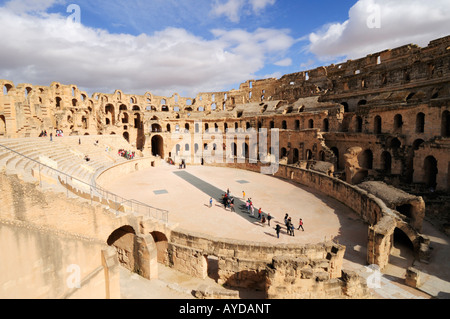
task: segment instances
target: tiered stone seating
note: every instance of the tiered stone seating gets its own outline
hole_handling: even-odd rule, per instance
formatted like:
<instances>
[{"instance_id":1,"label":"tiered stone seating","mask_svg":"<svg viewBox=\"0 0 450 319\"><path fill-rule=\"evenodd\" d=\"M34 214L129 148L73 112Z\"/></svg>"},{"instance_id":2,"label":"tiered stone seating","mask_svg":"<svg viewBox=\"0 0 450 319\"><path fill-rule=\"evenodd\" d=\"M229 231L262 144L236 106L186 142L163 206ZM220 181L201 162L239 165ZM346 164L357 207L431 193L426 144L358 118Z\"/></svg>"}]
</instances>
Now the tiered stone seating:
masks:
<instances>
[{"instance_id":1,"label":"tiered stone seating","mask_svg":"<svg viewBox=\"0 0 450 319\"><path fill-rule=\"evenodd\" d=\"M33 170L38 171L43 175L58 180L59 171L82 182L77 182L78 186L91 183L92 179L98 171L127 160L117 154L120 148L132 151L132 147L122 137L116 136L70 136L68 137L54 137L52 142L49 137L40 138L1 139L0 144L5 146L21 154L21 155L6 150L0 146L0 169L5 170L7 174L16 174L26 181L37 181L33 174ZM84 158L86 155L91 159L88 163ZM89 185L84 186L89 190ZM39 163L45 164L46 166L40 165ZM20 155L28 156L26 158ZM31 161L28 158L35 160ZM49 167L56 169L56 171Z\"/></svg>"}]
</instances>

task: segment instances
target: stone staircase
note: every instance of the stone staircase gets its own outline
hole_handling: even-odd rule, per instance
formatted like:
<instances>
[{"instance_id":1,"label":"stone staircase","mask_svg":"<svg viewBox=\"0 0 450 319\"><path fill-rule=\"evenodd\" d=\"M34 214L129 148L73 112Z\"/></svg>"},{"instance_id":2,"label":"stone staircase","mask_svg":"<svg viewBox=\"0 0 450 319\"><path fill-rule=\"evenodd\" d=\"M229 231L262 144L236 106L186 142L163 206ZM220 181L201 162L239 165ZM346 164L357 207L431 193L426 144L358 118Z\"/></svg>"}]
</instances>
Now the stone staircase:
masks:
<instances>
[{"instance_id":1,"label":"stone staircase","mask_svg":"<svg viewBox=\"0 0 450 319\"><path fill-rule=\"evenodd\" d=\"M0 144L16 152L12 152L0 146L0 170L4 170L8 174L15 174L25 181L32 182L39 181L39 176L45 176L54 179L55 183L48 183L48 179L39 182L50 185L45 185L60 191L65 191L64 187L57 182L61 172L69 177L73 177L79 181L78 185L85 183L87 188L97 172L119 163L127 160L118 155L118 150L121 149L133 150L126 140L118 136L105 137L93 136L71 136L67 137L54 137L52 142L49 137L41 138L0 139ZM87 155L91 159L88 162L83 158Z\"/></svg>"}]
</instances>

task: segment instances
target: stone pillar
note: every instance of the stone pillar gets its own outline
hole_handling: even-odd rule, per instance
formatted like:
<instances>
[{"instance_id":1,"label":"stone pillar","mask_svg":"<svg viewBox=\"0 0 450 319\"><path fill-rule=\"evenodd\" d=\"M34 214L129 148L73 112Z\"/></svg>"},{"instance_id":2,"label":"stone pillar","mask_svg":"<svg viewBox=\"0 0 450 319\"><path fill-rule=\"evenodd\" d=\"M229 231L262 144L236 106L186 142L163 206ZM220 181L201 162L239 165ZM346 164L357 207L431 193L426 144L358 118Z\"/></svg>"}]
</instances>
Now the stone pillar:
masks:
<instances>
[{"instance_id":1,"label":"stone pillar","mask_svg":"<svg viewBox=\"0 0 450 319\"><path fill-rule=\"evenodd\" d=\"M367 256L367 260L368 264L372 264L377 265L382 269L387 265L389 261L389 257L392 245L393 235L396 226L396 222L394 218L390 216L385 215L376 225L369 227L368 236Z\"/></svg>"}]
</instances>

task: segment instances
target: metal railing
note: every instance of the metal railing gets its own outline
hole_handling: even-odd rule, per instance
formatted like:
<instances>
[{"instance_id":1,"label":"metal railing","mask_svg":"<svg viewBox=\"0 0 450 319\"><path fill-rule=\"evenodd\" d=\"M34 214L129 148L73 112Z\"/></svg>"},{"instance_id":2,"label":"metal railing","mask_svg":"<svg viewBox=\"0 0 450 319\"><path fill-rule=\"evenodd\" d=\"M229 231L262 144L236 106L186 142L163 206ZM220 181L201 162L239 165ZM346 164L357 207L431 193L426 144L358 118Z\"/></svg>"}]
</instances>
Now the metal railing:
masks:
<instances>
[{"instance_id":1,"label":"metal railing","mask_svg":"<svg viewBox=\"0 0 450 319\"><path fill-rule=\"evenodd\" d=\"M116 215L122 213L141 214L151 218L159 220L167 224L169 212L167 210L156 208L133 199L127 199L119 195L113 193L99 186L93 185L79 179L59 170L49 166L16 151L6 146L0 144L2 148L17 155L37 164L38 165L39 179L39 186L42 187L42 181L41 168L46 168L55 174L55 177L66 190L66 196L69 197L69 191L77 195L86 199L88 198L91 200L91 204L95 201L106 205L115 211ZM80 189L80 186L85 189Z\"/></svg>"}]
</instances>

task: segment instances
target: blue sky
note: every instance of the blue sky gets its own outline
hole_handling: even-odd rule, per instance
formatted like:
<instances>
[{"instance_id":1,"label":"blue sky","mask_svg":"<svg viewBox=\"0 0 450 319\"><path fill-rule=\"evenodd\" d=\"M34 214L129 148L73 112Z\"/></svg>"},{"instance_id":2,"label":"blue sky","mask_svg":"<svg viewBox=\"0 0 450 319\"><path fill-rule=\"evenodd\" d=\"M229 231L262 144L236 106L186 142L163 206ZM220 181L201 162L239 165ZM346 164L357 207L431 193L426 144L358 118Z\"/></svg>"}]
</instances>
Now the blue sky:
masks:
<instances>
[{"instance_id":1,"label":"blue sky","mask_svg":"<svg viewBox=\"0 0 450 319\"><path fill-rule=\"evenodd\" d=\"M0 78L11 80L16 84L23 83L48 86L53 81L77 85L90 94L96 92L111 93L118 89L130 94L143 94L148 91L156 95L170 96L176 92L184 96L194 97L200 92L222 91L239 88L239 84L251 79L278 78L283 75L363 57L368 54L411 43L425 46L432 40L450 34L450 0L322 0L316 1L254 0L169 0L133 1L2 0L0 4L0 35L2 39L0 54Z\"/></svg>"}]
</instances>

